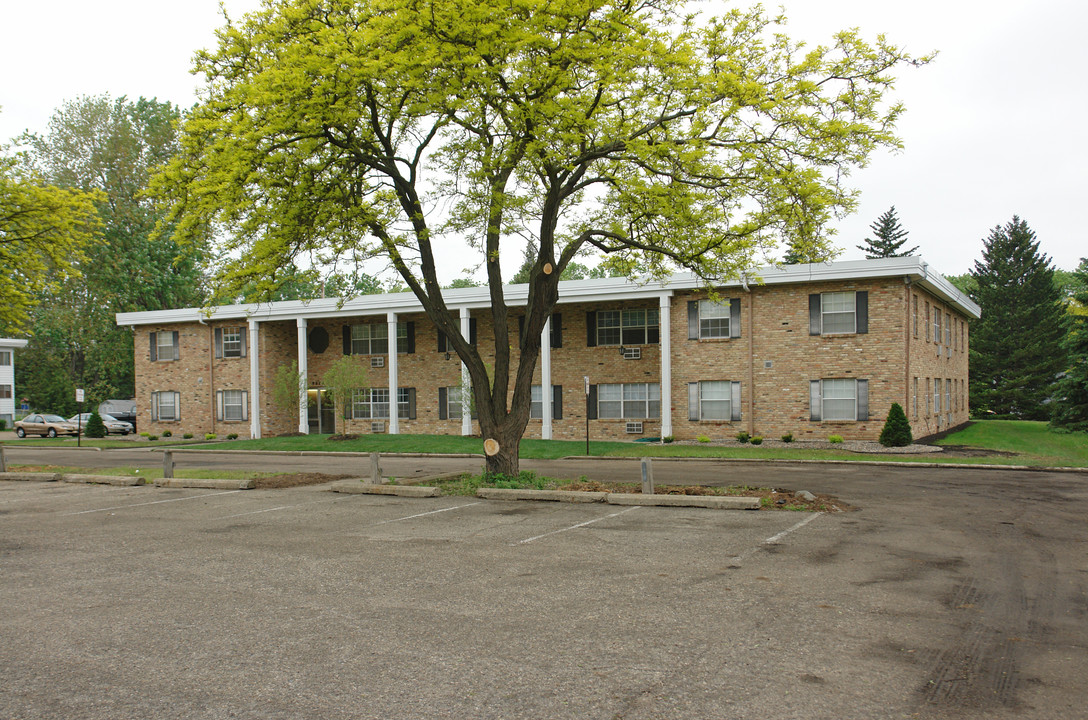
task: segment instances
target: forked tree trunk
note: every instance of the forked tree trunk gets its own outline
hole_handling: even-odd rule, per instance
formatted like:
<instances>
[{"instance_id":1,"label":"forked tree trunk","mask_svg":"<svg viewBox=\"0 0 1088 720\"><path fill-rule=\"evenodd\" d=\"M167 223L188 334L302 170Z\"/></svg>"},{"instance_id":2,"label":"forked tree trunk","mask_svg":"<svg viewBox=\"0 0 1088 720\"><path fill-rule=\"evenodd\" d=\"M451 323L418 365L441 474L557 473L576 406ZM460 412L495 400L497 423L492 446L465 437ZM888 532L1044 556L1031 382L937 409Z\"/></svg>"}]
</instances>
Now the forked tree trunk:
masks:
<instances>
[{"instance_id":1,"label":"forked tree trunk","mask_svg":"<svg viewBox=\"0 0 1088 720\"><path fill-rule=\"evenodd\" d=\"M518 432L512 427L514 423L508 421L500 426L490 437L498 443L498 451L493 455L486 455L485 470L486 474L501 474L511 477L517 476L519 472L519 447L522 432Z\"/></svg>"}]
</instances>

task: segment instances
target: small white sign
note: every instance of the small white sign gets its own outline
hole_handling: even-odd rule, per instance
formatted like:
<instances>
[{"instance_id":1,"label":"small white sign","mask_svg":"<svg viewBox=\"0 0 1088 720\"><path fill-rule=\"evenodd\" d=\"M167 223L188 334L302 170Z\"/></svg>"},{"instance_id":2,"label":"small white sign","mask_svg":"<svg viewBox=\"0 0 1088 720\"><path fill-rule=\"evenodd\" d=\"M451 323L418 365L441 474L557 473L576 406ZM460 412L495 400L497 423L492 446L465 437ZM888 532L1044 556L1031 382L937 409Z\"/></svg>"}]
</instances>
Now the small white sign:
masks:
<instances>
[{"instance_id":1,"label":"small white sign","mask_svg":"<svg viewBox=\"0 0 1088 720\"><path fill-rule=\"evenodd\" d=\"M584 387L585 395L588 397L590 393L590 384L588 376L584 376Z\"/></svg>"},{"instance_id":2,"label":"small white sign","mask_svg":"<svg viewBox=\"0 0 1088 720\"><path fill-rule=\"evenodd\" d=\"M75 389L75 396L76 402L84 402L84 389Z\"/></svg>"}]
</instances>

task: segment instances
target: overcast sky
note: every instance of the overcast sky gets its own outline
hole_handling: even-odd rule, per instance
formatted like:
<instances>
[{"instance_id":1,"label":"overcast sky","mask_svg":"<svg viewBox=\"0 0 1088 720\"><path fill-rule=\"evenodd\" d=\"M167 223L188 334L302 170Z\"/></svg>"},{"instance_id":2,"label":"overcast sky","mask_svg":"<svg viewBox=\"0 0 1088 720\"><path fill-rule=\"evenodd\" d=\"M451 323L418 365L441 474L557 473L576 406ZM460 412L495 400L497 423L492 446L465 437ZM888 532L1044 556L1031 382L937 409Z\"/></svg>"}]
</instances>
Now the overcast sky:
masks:
<instances>
[{"instance_id":1,"label":"overcast sky","mask_svg":"<svg viewBox=\"0 0 1088 720\"><path fill-rule=\"evenodd\" d=\"M1088 4L1066 0L1008 1L930 0L896 3L867 0L786 0L766 6L785 6L791 36L826 44L835 30L858 26L867 38L881 32L916 55L938 49L939 56L929 67L904 71L894 93L908 108L898 127L905 150L875 155L869 167L853 173L853 185L862 191L858 213L836 224L843 260L864 257L855 246L870 234L869 225L893 204L911 242L939 273L958 274L970 269L991 229L1019 214L1037 234L1042 248L1060 268L1071 269L1088 253L1083 213L1088 150L1083 140L1083 123L1088 114L1088 84L1081 73L1088 64L1088 45L1082 35L1088 24ZM49 117L64 101L92 94L156 98L189 107L200 78L189 74L193 52L214 42L213 30L222 24L216 0L169 3L140 0L38 0L4 3L0 16L5 35L0 51L4 77L0 89L0 143L26 130L45 131ZM224 0L233 18L258 6L258 0Z\"/></svg>"}]
</instances>

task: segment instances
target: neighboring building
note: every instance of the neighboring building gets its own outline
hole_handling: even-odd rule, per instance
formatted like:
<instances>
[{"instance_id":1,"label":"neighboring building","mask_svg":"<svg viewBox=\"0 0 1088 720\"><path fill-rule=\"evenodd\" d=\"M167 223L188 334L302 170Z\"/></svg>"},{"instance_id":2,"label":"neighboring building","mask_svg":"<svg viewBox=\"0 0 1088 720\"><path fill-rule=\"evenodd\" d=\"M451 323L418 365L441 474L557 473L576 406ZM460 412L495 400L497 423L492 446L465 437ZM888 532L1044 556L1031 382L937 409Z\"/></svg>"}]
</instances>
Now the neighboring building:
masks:
<instances>
[{"instance_id":1,"label":"neighboring building","mask_svg":"<svg viewBox=\"0 0 1088 720\"><path fill-rule=\"evenodd\" d=\"M15 350L23 348L27 345L28 340L4 338L0 338L0 420L5 421L5 426L10 429L13 425L16 407L16 395L14 381Z\"/></svg>"},{"instance_id":2,"label":"neighboring building","mask_svg":"<svg viewBox=\"0 0 1088 720\"><path fill-rule=\"evenodd\" d=\"M639 436L731 437L741 430L770 437L876 439L892 402L903 405L916 437L924 437L967 421L968 319L980 317L978 307L917 257L763 268L752 280L720 286L718 302L711 302L690 274L641 285L622 278L560 282L558 304L544 330L527 436L563 439L584 438L587 413L593 438L632 439ZM412 293L361 296L343 303L330 299L117 314L117 323L135 330L136 397L140 427L151 432L234 432L255 437L297 432L473 434L463 369ZM322 375L335 358L345 354L361 355L370 369L370 388L358 390L347 421L336 418L322 391ZM487 287L445 290L446 305L460 315L462 331L487 358L494 355ZM271 402L271 383L277 369L294 361L308 382L307 401L297 415L280 413ZM516 337L528 286L508 286L511 337Z\"/></svg>"}]
</instances>

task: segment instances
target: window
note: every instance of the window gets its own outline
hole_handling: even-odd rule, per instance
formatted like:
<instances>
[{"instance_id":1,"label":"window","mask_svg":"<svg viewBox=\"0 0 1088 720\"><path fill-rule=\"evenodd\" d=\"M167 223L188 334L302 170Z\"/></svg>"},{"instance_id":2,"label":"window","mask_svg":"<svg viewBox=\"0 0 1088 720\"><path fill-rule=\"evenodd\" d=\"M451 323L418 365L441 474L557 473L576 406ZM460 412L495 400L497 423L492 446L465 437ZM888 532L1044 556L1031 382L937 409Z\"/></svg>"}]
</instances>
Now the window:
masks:
<instances>
[{"instance_id":1,"label":"window","mask_svg":"<svg viewBox=\"0 0 1088 720\"><path fill-rule=\"evenodd\" d=\"M913 392L912 415L913 419L918 419L919 416L918 399L919 382L917 376L913 380Z\"/></svg>"},{"instance_id":2,"label":"window","mask_svg":"<svg viewBox=\"0 0 1088 720\"><path fill-rule=\"evenodd\" d=\"M12 386L4 384L5 385L0 385L0 399L8 399L12 398L12 392L13 394Z\"/></svg>"},{"instance_id":3,"label":"window","mask_svg":"<svg viewBox=\"0 0 1088 720\"><path fill-rule=\"evenodd\" d=\"M952 343L952 321L949 313L945 313L945 320L944 329L945 335L944 342L946 346L951 347Z\"/></svg>"},{"instance_id":4,"label":"window","mask_svg":"<svg viewBox=\"0 0 1088 720\"><path fill-rule=\"evenodd\" d=\"M0 351L0 366L10 366L12 363L12 355L11 351Z\"/></svg>"},{"instance_id":5,"label":"window","mask_svg":"<svg viewBox=\"0 0 1088 720\"><path fill-rule=\"evenodd\" d=\"M918 303L918 299L917 295L912 295L912 315L913 335L916 339L919 336L918 329L919 320L918 315L919 310Z\"/></svg>"},{"instance_id":6,"label":"window","mask_svg":"<svg viewBox=\"0 0 1088 720\"><path fill-rule=\"evenodd\" d=\"M152 403L151 412L153 421L175 421L180 420L180 393L173 391L158 391L152 393Z\"/></svg>"},{"instance_id":7,"label":"window","mask_svg":"<svg viewBox=\"0 0 1088 720\"><path fill-rule=\"evenodd\" d=\"M239 390L222 390L217 392L217 419L221 421L236 422L248 420L248 392Z\"/></svg>"},{"instance_id":8,"label":"window","mask_svg":"<svg viewBox=\"0 0 1088 720\"><path fill-rule=\"evenodd\" d=\"M661 410L660 387L659 383L629 383L627 384L601 384L596 386L598 418L636 419L659 418Z\"/></svg>"},{"instance_id":9,"label":"window","mask_svg":"<svg viewBox=\"0 0 1088 720\"><path fill-rule=\"evenodd\" d=\"M925 334L926 343L930 342L930 304L927 300L925 303L925 316L924 320Z\"/></svg>"},{"instance_id":10,"label":"window","mask_svg":"<svg viewBox=\"0 0 1088 720\"><path fill-rule=\"evenodd\" d=\"M951 414L952 408L952 379L946 379L945 384L945 404L944 406L947 413Z\"/></svg>"},{"instance_id":11,"label":"window","mask_svg":"<svg viewBox=\"0 0 1088 720\"><path fill-rule=\"evenodd\" d=\"M390 406L390 393L388 388L365 388L353 390L352 401L352 419L389 419ZM405 419L414 419L414 388L397 388L397 404L398 418Z\"/></svg>"},{"instance_id":12,"label":"window","mask_svg":"<svg viewBox=\"0 0 1088 720\"><path fill-rule=\"evenodd\" d=\"M868 381L863 379L843 378L831 378L811 381L810 402L810 419L814 421L868 421Z\"/></svg>"},{"instance_id":13,"label":"window","mask_svg":"<svg viewBox=\"0 0 1088 720\"><path fill-rule=\"evenodd\" d=\"M462 388L459 386L450 386L452 387L439 388L439 419L461 420L463 417ZM478 416L473 406L474 400L470 394L470 408L471 418L474 419Z\"/></svg>"},{"instance_id":14,"label":"window","mask_svg":"<svg viewBox=\"0 0 1088 720\"><path fill-rule=\"evenodd\" d=\"M934 325L933 330L934 342L940 345L942 336L941 329L941 321L942 313L939 308L934 307L933 319ZM938 354L940 351L938 348Z\"/></svg>"},{"instance_id":15,"label":"window","mask_svg":"<svg viewBox=\"0 0 1088 720\"><path fill-rule=\"evenodd\" d=\"M931 414L930 401L930 379L927 377L925 380L925 399L926 405L925 414L927 417Z\"/></svg>"},{"instance_id":16,"label":"window","mask_svg":"<svg viewBox=\"0 0 1088 720\"><path fill-rule=\"evenodd\" d=\"M178 331L161 331L150 333L150 359L152 362L161 361L175 361L179 359L179 335Z\"/></svg>"},{"instance_id":17,"label":"window","mask_svg":"<svg viewBox=\"0 0 1088 720\"><path fill-rule=\"evenodd\" d=\"M729 421L739 421L741 417L740 394L740 383L729 381L704 381L689 383L689 420L693 421L706 420Z\"/></svg>"},{"instance_id":18,"label":"window","mask_svg":"<svg viewBox=\"0 0 1088 720\"><path fill-rule=\"evenodd\" d=\"M245 329L240 327L215 328L215 354L217 358L241 358L246 356L246 338Z\"/></svg>"},{"instance_id":19,"label":"window","mask_svg":"<svg viewBox=\"0 0 1088 720\"><path fill-rule=\"evenodd\" d=\"M729 304L716 302L709 300L701 300L698 307L699 313L699 333L701 338L730 338L730 330L731 308Z\"/></svg>"},{"instance_id":20,"label":"window","mask_svg":"<svg viewBox=\"0 0 1088 720\"><path fill-rule=\"evenodd\" d=\"M587 315L587 346L594 346L656 344L660 342L659 314L656 308L604 311L590 311Z\"/></svg>"},{"instance_id":21,"label":"window","mask_svg":"<svg viewBox=\"0 0 1088 720\"><path fill-rule=\"evenodd\" d=\"M844 334L863 334L868 332L868 291L849 291L814 294L809 295L810 325L810 335Z\"/></svg>"},{"instance_id":22,"label":"window","mask_svg":"<svg viewBox=\"0 0 1088 720\"><path fill-rule=\"evenodd\" d=\"M543 419L544 413L543 393L541 385L532 385L531 390L530 419ZM562 386L558 385L552 385L552 419L562 419Z\"/></svg>"},{"instance_id":23,"label":"window","mask_svg":"<svg viewBox=\"0 0 1088 720\"><path fill-rule=\"evenodd\" d=\"M350 347L344 347L351 352L344 354L358 354L362 355L377 354L389 354L388 323L368 323L350 326ZM397 322L397 348L399 354L409 352L409 338L408 323Z\"/></svg>"},{"instance_id":24,"label":"window","mask_svg":"<svg viewBox=\"0 0 1088 720\"><path fill-rule=\"evenodd\" d=\"M941 378L934 378L934 390L933 413L939 415L941 411Z\"/></svg>"}]
</instances>

